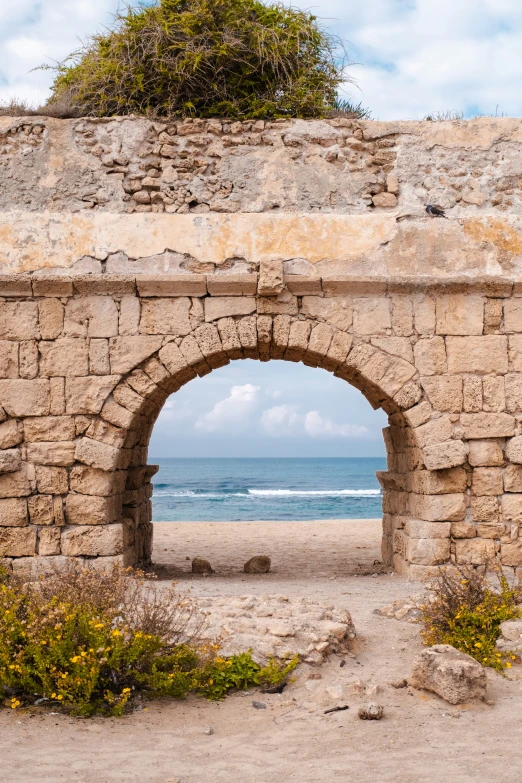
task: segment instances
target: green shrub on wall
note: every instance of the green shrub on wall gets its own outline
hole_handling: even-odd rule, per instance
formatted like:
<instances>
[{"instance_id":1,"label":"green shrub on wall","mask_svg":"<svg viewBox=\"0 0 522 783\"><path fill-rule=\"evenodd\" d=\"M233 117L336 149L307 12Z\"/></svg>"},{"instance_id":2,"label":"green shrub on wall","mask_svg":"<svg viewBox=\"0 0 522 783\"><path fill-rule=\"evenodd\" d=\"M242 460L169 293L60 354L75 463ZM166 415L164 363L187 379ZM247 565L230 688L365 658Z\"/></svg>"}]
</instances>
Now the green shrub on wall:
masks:
<instances>
[{"instance_id":1,"label":"green shrub on wall","mask_svg":"<svg viewBox=\"0 0 522 783\"><path fill-rule=\"evenodd\" d=\"M112 28L87 40L80 49L59 65L50 105L67 100L78 115L97 116L136 114L155 116L182 116L246 118L309 117L322 116L335 106L338 85L345 80L344 64L339 60L339 41L322 27L311 13L276 3L265 4L256 0L158 0L152 5L141 5L118 14Z\"/></svg>"}]
</instances>

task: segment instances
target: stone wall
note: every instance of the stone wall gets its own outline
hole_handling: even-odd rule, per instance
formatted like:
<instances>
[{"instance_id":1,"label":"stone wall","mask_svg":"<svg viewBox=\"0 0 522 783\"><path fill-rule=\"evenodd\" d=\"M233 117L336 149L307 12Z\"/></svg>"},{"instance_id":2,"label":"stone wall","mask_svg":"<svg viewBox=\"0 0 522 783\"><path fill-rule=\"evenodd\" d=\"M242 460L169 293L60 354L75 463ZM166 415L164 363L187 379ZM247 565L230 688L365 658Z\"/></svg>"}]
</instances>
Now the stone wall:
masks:
<instances>
[{"instance_id":1,"label":"stone wall","mask_svg":"<svg viewBox=\"0 0 522 783\"><path fill-rule=\"evenodd\" d=\"M422 579L438 564L480 562L484 554L498 555L503 565L522 577L522 371L522 121L484 120L465 123L378 123L349 121L266 123L185 122L166 127L141 119L56 121L45 118L0 118L0 558L17 572L34 574L74 557L97 566L148 562L151 551L151 479L156 467L147 465L147 447L154 422L168 396L187 382L237 358L284 359L324 368L360 389L374 407L382 407L390 417L384 433L389 471L379 475L384 494L383 557L402 573ZM446 207L449 220L428 218L424 206L431 201Z\"/></svg>"}]
</instances>

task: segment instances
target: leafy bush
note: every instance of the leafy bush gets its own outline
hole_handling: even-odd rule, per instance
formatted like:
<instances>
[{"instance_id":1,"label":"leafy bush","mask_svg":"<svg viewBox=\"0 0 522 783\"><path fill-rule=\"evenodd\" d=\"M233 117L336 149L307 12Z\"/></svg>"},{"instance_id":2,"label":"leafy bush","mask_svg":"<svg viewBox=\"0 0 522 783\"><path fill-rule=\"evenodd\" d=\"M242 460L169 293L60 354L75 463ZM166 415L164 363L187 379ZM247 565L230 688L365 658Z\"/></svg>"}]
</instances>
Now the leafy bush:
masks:
<instances>
[{"instance_id":1,"label":"leafy bush","mask_svg":"<svg viewBox=\"0 0 522 783\"><path fill-rule=\"evenodd\" d=\"M494 569L498 582L498 587L494 590L487 577L490 565L487 561L482 567L476 569L471 566L457 566L456 573L441 571L435 588L433 600L422 607L424 628L422 634L426 645L441 644L448 644L468 654L484 665L499 670L511 667L510 660L515 656L499 652L495 646L500 634L500 624L505 621L520 618L522 614L520 604L522 597L520 590L511 588L499 567Z\"/></svg>"},{"instance_id":2,"label":"leafy bush","mask_svg":"<svg viewBox=\"0 0 522 783\"><path fill-rule=\"evenodd\" d=\"M297 664L297 657L285 664L272 660L264 669L254 662L250 651L228 658L218 657L218 645L202 643L199 639L201 627L194 604L171 589L151 589L143 574L118 570L104 574L73 566L67 571L44 580L35 586L19 584L5 574L0 574L0 690L6 697L4 703L14 709L24 704L48 702L62 706L77 715L88 716L98 713L122 716L130 700L138 696L182 698L192 691L219 700L232 688L283 681Z\"/></svg>"},{"instance_id":3,"label":"leafy bush","mask_svg":"<svg viewBox=\"0 0 522 783\"><path fill-rule=\"evenodd\" d=\"M64 100L85 116L106 116L132 113L155 116L182 116L246 118L305 117L322 116L335 105L337 87L346 80L344 60L338 39L322 28L311 13L275 2L265 4L259 0L158 0L152 5L141 4L116 15L113 27L90 38L58 67L50 103Z\"/></svg>"}]
</instances>

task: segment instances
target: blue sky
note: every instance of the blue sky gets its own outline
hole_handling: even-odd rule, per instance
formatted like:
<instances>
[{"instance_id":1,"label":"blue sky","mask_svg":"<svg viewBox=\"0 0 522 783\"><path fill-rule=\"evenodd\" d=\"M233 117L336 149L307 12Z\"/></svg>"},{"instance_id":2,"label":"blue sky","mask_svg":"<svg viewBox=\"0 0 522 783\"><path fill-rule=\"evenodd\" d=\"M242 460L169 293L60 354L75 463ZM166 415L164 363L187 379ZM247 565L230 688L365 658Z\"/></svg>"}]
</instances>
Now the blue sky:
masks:
<instances>
[{"instance_id":1,"label":"blue sky","mask_svg":"<svg viewBox=\"0 0 522 783\"><path fill-rule=\"evenodd\" d=\"M355 64L348 70L356 84L345 84L343 94L369 107L376 119L420 119L428 113L462 110L465 116L493 113L522 117L522 0L321 0L317 2L294 0L295 5L310 9L347 42L348 56ZM152 456L223 456L376 456L384 453L380 431L387 421L382 411L374 412L356 389L325 372L289 363L236 362L188 385L168 400L155 428L151 444ZM118 0L0 0L0 101L16 97L36 105L45 101L53 77L50 71L30 71L40 64L61 60L79 45L80 40L109 23Z\"/></svg>"}]
</instances>

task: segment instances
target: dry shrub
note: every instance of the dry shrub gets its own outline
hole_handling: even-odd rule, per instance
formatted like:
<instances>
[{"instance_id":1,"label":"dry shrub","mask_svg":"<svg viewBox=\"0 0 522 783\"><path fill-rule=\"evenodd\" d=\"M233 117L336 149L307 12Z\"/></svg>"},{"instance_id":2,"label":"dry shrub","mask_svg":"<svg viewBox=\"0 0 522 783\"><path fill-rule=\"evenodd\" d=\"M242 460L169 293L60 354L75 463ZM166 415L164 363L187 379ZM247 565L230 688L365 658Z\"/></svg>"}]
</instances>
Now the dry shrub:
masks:
<instances>
[{"instance_id":1,"label":"dry shrub","mask_svg":"<svg viewBox=\"0 0 522 783\"><path fill-rule=\"evenodd\" d=\"M422 607L424 628L422 634L426 645L448 644L470 655L484 665L500 670L511 665L510 660L512 656L499 652L495 646L500 634L500 624L505 621L522 617L522 591L518 588L511 588L500 566L485 560L482 566L456 565L455 570L441 569L435 584L431 600ZM494 572L497 584L493 586L488 575Z\"/></svg>"},{"instance_id":2,"label":"dry shrub","mask_svg":"<svg viewBox=\"0 0 522 783\"><path fill-rule=\"evenodd\" d=\"M7 102L0 102L0 116L22 117L37 116L42 116L63 119L74 118L80 116L79 108L73 105L68 94L64 93L59 99L40 107L33 107L25 101L26 100L14 98Z\"/></svg>"},{"instance_id":3,"label":"dry shrub","mask_svg":"<svg viewBox=\"0 0 522 783\"><path fill-rule=\"evenodd\" d=\"M337 88L346 80L346 58L341 41L321 26L314 14L276 2L263 3L258 0L156 0L151 4L141 4L118 13L112 26L87 40L58 67L50 105L67 97L83 116L105 116L135 114L157 117L182 116L242 118L319 117L335 107Z\"/></svg>"}]
</instances>

